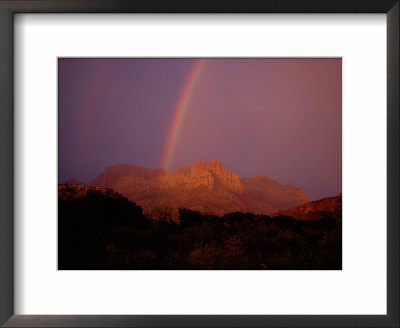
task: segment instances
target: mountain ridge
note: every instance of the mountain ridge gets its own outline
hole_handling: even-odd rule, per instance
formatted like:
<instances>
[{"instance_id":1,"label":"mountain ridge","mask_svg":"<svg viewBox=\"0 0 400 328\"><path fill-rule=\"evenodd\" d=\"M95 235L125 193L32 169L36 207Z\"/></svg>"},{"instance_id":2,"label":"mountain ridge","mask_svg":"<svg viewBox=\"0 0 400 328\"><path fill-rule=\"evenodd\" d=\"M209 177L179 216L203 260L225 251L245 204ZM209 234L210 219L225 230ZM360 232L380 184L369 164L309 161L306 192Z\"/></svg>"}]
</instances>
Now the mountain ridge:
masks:
<instances>
[{"instance_id":1,"label":"mountain ridge","mask_svg":"<svg viewBox=\"0 0 400 328\"><path fill-rule=\"evenodd\" d=\"M336 219L336 221L341 221L342 217L342 196L341 194L337 196L325 197L320 199L305 203L295 207L285 210L272 213L271 214L272 217L280 216L282 215L289 216L297 220L319 220L324 217L330 217Z\"/></svg>"},{"instance_id":2,"label":"mountain ridge","mask_svg":"<svg viewBox=\"0 0 400 328\"><path fill-rule=\"evenodd\" d=\"M173 172L167 172L161 169L151 169L129 164L119 164L108 167L89 183L93 186L100 186L112 189L143 207L146 212L157 206L166 206L174 208L183 207L205 213L222 214L235 211L250 212L262 214L268 214L280 210L285 210L300 205L310 200L303 190L293 185L284 185L263 175L247 178L242 178L238 175L222 167L220 161L204 162L196 161L191 168L185 167Z\"/></svg>"}]
</instances>

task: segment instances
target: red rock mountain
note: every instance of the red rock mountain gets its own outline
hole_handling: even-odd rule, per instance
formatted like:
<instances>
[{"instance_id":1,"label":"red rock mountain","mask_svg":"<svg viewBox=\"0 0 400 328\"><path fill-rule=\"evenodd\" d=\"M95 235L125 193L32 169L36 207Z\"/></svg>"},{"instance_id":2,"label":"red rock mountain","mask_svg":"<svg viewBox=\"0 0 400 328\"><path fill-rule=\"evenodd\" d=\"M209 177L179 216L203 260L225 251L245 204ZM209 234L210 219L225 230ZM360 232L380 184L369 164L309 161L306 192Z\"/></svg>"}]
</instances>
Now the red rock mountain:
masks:
<instances>
[{"instance_id":1,"label":"red rock mountain","mask_svg":"<svg viewBox=\"0 0 400 328\"><path fill-rule=\"evenodd\" d=\"M176 172L166 172L160 169L150 169L133 165L121 164L109 167L91 182L91 186L101 186L112 189L140 205L147 211L160 206L166 206L174 208L183 207L205 213L211 213L219 215L229 212L238 211L268 214L278 210L284 210L308 202L308 196L299 188L293 185L282 185L266 176L262 175L250 178L242 179L236 174L222 167L219 161L205 162L197 161L191 168L187 167L182 168Z\"/></svg>"},{"instance_id":2,"label":"red rock mountain","mask_svg":"<svg viewBox=\"0 0 400 328\"><path fill-rule=\"evenodd\" d=\"M273 217L281 215L286 215L298 220L319 220L324 217L330 217L336 219L336 221L342 221L342 195L333 197L328 197L307 203L301 205L284 211L279 211L271 214Z\"/></svg>"}]
</instances>

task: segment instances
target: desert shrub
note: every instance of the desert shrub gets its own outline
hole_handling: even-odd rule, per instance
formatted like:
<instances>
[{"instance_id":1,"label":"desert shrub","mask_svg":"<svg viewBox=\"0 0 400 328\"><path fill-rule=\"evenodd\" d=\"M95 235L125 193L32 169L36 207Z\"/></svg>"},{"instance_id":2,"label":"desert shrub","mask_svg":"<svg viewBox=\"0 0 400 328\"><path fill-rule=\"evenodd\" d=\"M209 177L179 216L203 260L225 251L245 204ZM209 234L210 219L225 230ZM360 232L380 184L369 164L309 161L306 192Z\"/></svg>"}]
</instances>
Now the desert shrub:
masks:
<instances>
[{"instance_id":1,"label":"desert shrub","mask_svg":"<svg viewBox=\"0 0 400 328\"><path fill-rule=\"evenodd\" d=\"M257 269L283 270L294 269L300 270L319 269L341 269L342 236L341 223L329 217L311 221L299 221L287 216L280 216L272 218L268 216L237 212L225 214L221 217L203 214L184 208L179 209L179 224L169 219L168 215L157 220L152 217L148 219L143 215L142 208L122 197L111 197L94 192L77 199L59 200L59 268L64 269L222 269L228 270Z\"/></svg>"}]
</instances>

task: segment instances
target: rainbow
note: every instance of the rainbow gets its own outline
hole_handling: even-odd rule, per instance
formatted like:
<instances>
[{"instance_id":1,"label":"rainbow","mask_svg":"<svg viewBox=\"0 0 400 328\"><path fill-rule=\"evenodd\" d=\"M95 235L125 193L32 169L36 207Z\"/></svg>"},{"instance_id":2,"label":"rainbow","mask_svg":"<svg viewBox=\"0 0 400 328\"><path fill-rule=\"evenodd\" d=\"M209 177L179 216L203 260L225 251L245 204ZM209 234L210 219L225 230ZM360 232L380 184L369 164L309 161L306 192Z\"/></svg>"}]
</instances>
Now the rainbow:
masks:
<instances>
[{"instance_id":1,"label":"rainbow","mask_svg":"<svg viewBox=\"0 0 400 328\"><path fill-rule=\"evenodd\" d=\"M161 166L164 170L168 170L171 160L174 154L175 149L180 130L192 96L197 83L204 67L205 59L196 59L193 64L186 79L179 97L176 104L168 130L162 158L162 162Z\"/></svg>"}]
</instances>

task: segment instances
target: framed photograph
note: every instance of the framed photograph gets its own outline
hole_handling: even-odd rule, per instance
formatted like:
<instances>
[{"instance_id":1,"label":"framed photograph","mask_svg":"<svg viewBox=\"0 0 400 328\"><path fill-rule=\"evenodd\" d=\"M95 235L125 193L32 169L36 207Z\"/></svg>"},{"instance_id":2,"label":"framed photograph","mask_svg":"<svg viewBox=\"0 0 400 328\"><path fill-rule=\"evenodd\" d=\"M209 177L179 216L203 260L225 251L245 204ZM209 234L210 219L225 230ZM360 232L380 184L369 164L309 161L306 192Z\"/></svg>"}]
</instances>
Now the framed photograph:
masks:
<instances>
[{"instance_id":1,"label":"framed photograph","mask_svg":"<svg viewBox=\"0 0 400 328\"><path fill-rule=\"evenodd\" d=\"M75 327L127 326L242 326L289 327L312 326L399 327L399 289L398 284L399 234L399 1L301 2L296 0L222 3L136 1L0 1L1 122L0 173L1 218L0 323L6 327L70 326Z\"/></svg>"},{"instance_id":2,"label":"framed photograph","mask_svg":"<svg viewBox=\"0 0 400 328\"><path fill-rule=\"evenodd\" d=\"M58 270L342 270L342 207L341 203L342 133L341 116L342 58L58 58Z\"/></svg>"}]
</instances>

